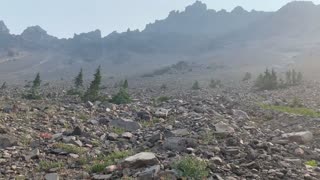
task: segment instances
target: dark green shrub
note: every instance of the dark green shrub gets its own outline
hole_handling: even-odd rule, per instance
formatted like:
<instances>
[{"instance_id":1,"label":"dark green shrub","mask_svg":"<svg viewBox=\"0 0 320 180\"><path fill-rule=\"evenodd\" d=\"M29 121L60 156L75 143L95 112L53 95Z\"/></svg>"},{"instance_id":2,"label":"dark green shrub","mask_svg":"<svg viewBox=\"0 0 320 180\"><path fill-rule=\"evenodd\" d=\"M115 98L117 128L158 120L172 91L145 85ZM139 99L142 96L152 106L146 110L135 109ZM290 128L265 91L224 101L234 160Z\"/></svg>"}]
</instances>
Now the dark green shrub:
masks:
<instances>
[{"instance_id":1,"label":"dark green shrub","mask_svg":"<svg viewBox=\"0 0 320 180\"><path fill-rule=\"evenodd\" d=\"M110 102L114 103L115 104L126 104L131 102L131 98L126 89L122 88L120 88L119 92L113 96Z\"/></svg>"},{"instance_id":2,"label":"dark green shrub","mask_svg":"<svg viewBox=\"0 0 320 180\"><path fill-rule=\"evenodd\" d=\"M207 168L207 163L204 161L192 156L187 156L177 161L179 162L174 163L173 168L178 172L181 177L193 179L206 179L209 174L209 172Z\"/></svg>"}]
</instances>

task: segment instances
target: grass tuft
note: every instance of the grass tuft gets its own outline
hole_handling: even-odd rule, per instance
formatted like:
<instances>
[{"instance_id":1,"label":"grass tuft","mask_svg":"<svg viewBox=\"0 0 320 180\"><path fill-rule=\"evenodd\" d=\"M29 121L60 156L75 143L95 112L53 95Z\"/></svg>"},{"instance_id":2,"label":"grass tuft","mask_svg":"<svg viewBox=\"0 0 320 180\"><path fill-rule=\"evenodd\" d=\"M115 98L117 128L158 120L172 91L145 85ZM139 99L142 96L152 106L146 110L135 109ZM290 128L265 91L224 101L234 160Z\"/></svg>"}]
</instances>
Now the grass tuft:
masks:
<instances>
[{"instance_id":1,"label":"grass tuft","mask_svg":"<svg viewBox=\"0 0 320 180\"><path fill-rule=\"evenodd\" d=\"M312 109L301 107L294 107L284 106L266 105L260 105L262 109L272 110L281 112L293 114L306 116L315 117L320 117L320 112L318 112Z\"/></svg>"},{"instance_id":2,"label":"grass tuft","mask_svg":"<svg viewBox=\"0 0 320 180\"><path fill-rule=\"evenodd\" d=\"M173 165L173 168L176 169L181 177L184 177L192 179L205 179L209 174L209 172L207 168L207 163L204 161L195 157L191 156L186 156L181 159Z\"/></svg>"}]
</instances>

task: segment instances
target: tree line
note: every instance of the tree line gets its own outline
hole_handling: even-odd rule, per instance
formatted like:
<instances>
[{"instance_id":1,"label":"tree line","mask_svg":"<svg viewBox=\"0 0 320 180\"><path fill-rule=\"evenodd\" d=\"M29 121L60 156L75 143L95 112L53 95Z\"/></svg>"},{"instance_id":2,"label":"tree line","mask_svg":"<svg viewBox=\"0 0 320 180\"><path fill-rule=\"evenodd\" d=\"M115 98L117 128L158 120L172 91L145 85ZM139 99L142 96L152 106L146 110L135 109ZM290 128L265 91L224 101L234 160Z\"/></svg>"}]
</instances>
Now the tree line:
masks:
<instances>
[{"instance_id":1,"label":"tree line","mask_svg":"<svg viewBox=\"0 0 320 180\"><path fill-rule=\"evenodd\" d=\"M91 82L88 88L85 90L84 86L83 73L83 69L81 68L79 72L73 81L74 85L67 93L69 95L77 95L81 97L81 98L84 102L91 101L93 102L98 100L103 101L107 100L113 103L118 104L124 104L129 103L131 102L131 98L128 92L129 84L128 86L128 82L126 79L120 86L118 93L114 94L111 99L107 99L106 97L102 96L100 92L101 88L101 82L102 78L101 73L101 66L99 66L96 70L95 75L94 73L94 78ZM27 99L41 99L41 96L39 92L41 83L40 73L37 73L36 77L32 83L32 85L27 94L24 94L23 97Z\"/></svg>"}]
</instances>

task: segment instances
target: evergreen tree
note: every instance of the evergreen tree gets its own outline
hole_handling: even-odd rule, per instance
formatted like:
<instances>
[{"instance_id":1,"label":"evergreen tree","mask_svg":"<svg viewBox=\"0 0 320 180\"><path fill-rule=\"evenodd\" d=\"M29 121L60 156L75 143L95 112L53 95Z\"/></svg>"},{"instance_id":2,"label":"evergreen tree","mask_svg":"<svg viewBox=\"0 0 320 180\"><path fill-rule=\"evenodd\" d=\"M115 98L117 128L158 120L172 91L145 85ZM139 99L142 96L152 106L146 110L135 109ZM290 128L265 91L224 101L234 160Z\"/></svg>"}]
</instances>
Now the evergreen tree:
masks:
<instances>
[{"instance_id":1,"label":"evergreen tree","mask_svg":"<svg viewBox=\"0 0 320 180\"><path fill-rule=\"evenodd\" d=\"M272 69L271 76L271 88L273 89L277 88L278 84L277 75L274 69Z\"/></svg>"},{"instance_id":2,"label":"evergreen tree","mask_svg":"<svg viewBox=\"0 0 320 180\"><path fill-rule=\"evenodd\" d=\"M100 65L97 69L95 74L94 75L94 79L91 83L89 87L83 97L83 100L86 101L96 101L99 97L99 93L101 81L101 68Z\"/></svg>"},{"instance_id":3,"label":"evergreen tree","mask_svg":"<svg viewBox=\"0 0 320 180\"><path fill-rule=\"evenodd\" d=\"M296 85L297 83L297 74L295 70L293 69L291 73L292 78L291 76L292 81L292 85Z\"/></svg>"},{"instance_id":4,"label":"evergreen tree","mask_svg":"<svg viewBox=\"0 0 320 180\"><path fill-rule=\"evenodd\" d=\"M39 74L38 72L33 82L32 88L33 90L37 90L40 86L41 82L40 76L40 72Z\"/></svg>"},{"instance_id":5,"label":"evergreen tree","mask_svg":"<svg viewBox=\"0 0 320 180\"><path fill-rule=\"evenodd\" d=\"M222 85L221 80L213 80L213 78L210 82L209 87L212 88L221 87Z\"/></svg>"},{"instance_id":6,"label":"evergreen tree","mask_svg":"<svg viewBox=\"0 0 320 180\"><path fill-rule=\"evenodd\" d=\"M197 81L196 80L193 84L192 88L193 90L197 90L200 89L199 82Z\"/></svg>"},{"instance_id":7,"label":"evergreen tree","mask_svg":"<svg viewBox=\"0 0 320 180\"><path fill-rule=\"evenodd\" d=\"M302 82L303 76L301 72L299 72L297 76L297 83L300 84Z\"/></svg>"},{"instance_id":8,"label":"evergreen tree","mask_svg":"<svg viewBox=\"0 0 320 180\"><path fill-rule=\"evenodd\" d=\"M111 102L117 104L126 104L131 102L131 98L129 94L125 88L121 87L118 93L112 97Z\"/></svg>"},{"instance_id":9,"label":"evergreen tree","mask_svg":"<svg viewBox=\"0 0 320 180\"><path fill-rule=\"evenodd\" d=\"M6 82L4 82L1 87L0 89L2 89L2 90L7 88Z\"/></svg>"},{"instance_id":10,"label":"evergreen tree","mask_svg":"<svg viewBox=\"0 0 320 180\"><path fill-rule=\"evenodd\" d=\"M128 82L126 78L122 86L124 89L128 89Z\"/></svg>"},{"instance_id":11,"label":"evergreen tree","mask_svg":"<svg viewBox=\"0 0 320 180\"><path fill-rule=\"evenodd\" d=\"M290 70L286 72L286 84L288 85L292 85L292 78L291 71Z\"/></svg>"},{"instance_id":12,"label":"evergreen tree","mask_svg":"<svg viewBox=\"0 0 320 180\"><path fill-rule=\"evenodd\" d=\"M247 81L251 79L252 77L251 73L247 72L246 72L242 80L243 81Z\"/></svg>"},{"instance_id":13,"label":"evergreen tree","mask_svg":"<svg viewBox=\"0 0 320 180\"><path fill-rule=\"evenodd\" d=\"M39 94L39 90L41 83L40 75L38 72L32 84L30 91L27 95L25 95L23 96L27 99L41 99L40 95Z\"/></svg>"},{"instance_id":14,"label":"evergreen tree","mask_svg":"<svg viewBox=\"0 0 320 180\"><path fill-rule=\"evenodd\" d=\"M79 74L75 77L74 81L75 85L75 86L78 90L80 87L83 87L83 71L81 67Z\"/></svg>"}]
</instances>

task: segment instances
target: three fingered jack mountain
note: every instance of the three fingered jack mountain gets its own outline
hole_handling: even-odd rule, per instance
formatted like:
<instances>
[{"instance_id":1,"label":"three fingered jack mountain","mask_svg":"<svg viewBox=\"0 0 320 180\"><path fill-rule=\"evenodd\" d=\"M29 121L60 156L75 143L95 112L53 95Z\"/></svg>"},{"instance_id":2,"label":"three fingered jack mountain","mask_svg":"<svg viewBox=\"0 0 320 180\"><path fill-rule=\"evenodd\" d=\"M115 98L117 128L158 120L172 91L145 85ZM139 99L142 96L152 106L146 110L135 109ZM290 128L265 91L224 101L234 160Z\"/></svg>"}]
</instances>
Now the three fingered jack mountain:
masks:
<instances>
[{"instance_id":1,"label":"three fingered jack mountain","mask_svg":"<svg viewBox=\"0 0 320 180\"><path fill-rule=\"evenodd\" d=\"M249 12L238 6L230 12L223 10L217 11L210 9L198 0L195 4L186 7L182 12L174 11L170 12L167 18L147 25L143 31L134 30L121 33L114 32L105 37L101 37L101 32L97 30L87 33L75 34L73 38L67 39L59 39L49 34L39 26L28 27L19 35L12 35L4 22L0 21L0 78L10 78L27 77L39 71L46 77L55 78L59 75L65 74L84 66L91 70L100 64L111 74L118 72L126 72L126 75L135 74L143 69L153 69L161 65L169 65L178 61L217 62L227 65L233 65L239 68L246 66L249 62L252 66L263 63L266 67L270 63L276 63L280 67L289 63L298 62L302 58L311 60L319 48L320 36L320 6L316 5L311 2L291 2L275 12L261 12L253 10ZM129 68L135 65L135 69Z\"/></svg>"}]
</instances>

